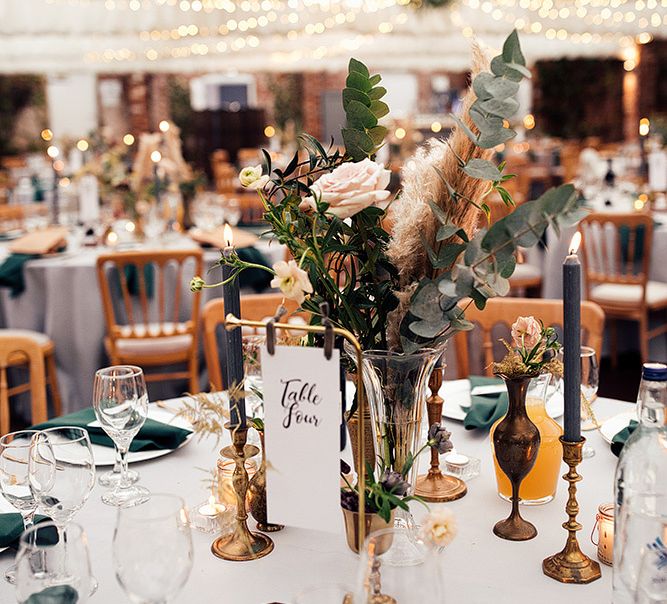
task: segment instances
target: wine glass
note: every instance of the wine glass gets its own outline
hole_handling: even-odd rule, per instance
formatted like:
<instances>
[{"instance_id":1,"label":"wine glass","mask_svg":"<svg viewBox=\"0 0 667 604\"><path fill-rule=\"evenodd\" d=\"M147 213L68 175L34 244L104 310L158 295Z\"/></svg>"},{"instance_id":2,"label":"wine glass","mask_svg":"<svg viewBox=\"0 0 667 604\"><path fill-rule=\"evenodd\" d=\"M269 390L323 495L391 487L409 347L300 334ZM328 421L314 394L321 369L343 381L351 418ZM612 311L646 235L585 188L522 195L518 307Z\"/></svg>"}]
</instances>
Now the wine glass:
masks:
<instances>
[{"instance_id":1,"label":"wine glass","mask_svg":"<svg viewBox=\"0 0 667 604\"><path fill-rule=\"evenodd\" d=\"M30 487L28 465L31 438L38 432L30 430L8 433L0 438L0 491L6 500L19 511L23 519L24 530L30 529L34 521L34 516L37 506L37 502ZM5 573L5 579L10 583L14 583L16 567L14 563Z\"/></svg>"},{"instance_id":2,"label":"wine glass","mask_svg":"<svg viewBox=\"0 0 667 604\"><path fill-rule=\"evenodd\" d=\"M82 427L55 427L38 432L33 435L29 452L29 481L40 511L51 518L61 532L86 502L92 490L95 480L95 464L88 432Z\"/></svg>"},{"instance_id":3,"label":"wine glass","mask_svg":"<svg viewBox=\"0 0 667 604\"><path fill-rule=\"evenodd\" d=\"M404 604L422 604L426 602L444 602L444 589L436 552L415 538L414 532L405 528L389 528L373 532L367 538L360 557L359 570L354 595L354 604L369 604L379 601L395 601ZM410 554L405 556L408 549Z\"/></svg>"},{"instance_id":4,"label":"wine glass","mask_svg":"<svg viewBox=\"0 0 667 604\"><path fill-rule=\"evenodd\" d=\"M98 482L101 486L110 487L114 487L119 484L122 475L120 454L117 447L114 444L115 454L115 462L112 470L103 473L98 477ZM128 467L127 472L127 480L133 484L138 482L140 476L138 472Z\"/></svg>"},{"instance_id":5,"label":"wine glass","mask_svg":"<svg viewBox=\"0 0 667 604\"><path fill-rule=\"evenodd\" d=\"M109 367L96 371L94 385L93 404L96 416L106 434L113 440L121 459L121 478L113 488L102 495L102 500L106 505L119 506L124 505L131 501L139 503L148 497L149 491L145 488L132 483L128 478L127 454L132 441L145 422L148 410L148 399L143 371L138 367L129 365Z\"/></svg>"},{"instance_id":6,"label":"wine glass","mask_svg":"<svg viewBox=\"0 0 667 604\"><path fill-rule=\"evenodd\" d=\"M177 595L188 579L193 563L193 548L187 511L183 499L175 495L161 494L151 494L148 499L136 505L119 507L112 548L113 564L117 579L130 600L147 604L164 604Z\"/></svg>"},{"instance_id":7,"label":"wine glass","mask_svg":"<svg viewBox=\"0 0 667 604\"><path fill-rule=\"evenodd\" d=\"M78 523L70 523L64 530L51 522L42 522L25 531L20 539L16 562L16 593L18 602L69 602L83 604L87 601L93 590L94 582L92 575L86 534Z\"/></svg>"},{"instance_id":8,"label":"wine glass","mask_svg":"<svg viewBox=\"0 0 667 604\"><path fill-rule=\"evenodd\" d=\"M595 351L592 347L582 346L580 355L581 357L581 405L582 431L596 430L599 426L592 409L592 405L596 399L599 382L599 367ZM595 450L590 444L586 443L583 448L582 452L583 458L589 458L595 456Z\"/></svg>"}]
</instances>

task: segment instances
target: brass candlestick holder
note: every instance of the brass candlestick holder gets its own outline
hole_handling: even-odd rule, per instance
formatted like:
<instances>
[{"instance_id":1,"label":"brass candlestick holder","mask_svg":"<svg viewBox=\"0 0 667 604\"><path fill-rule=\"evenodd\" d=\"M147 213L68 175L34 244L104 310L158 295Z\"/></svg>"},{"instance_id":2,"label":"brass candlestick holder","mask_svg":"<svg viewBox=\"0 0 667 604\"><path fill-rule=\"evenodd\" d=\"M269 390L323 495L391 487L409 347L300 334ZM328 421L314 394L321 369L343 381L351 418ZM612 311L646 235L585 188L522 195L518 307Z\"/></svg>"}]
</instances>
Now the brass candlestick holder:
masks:
<instances>
[{"instance_id":1,"label":"brass candlestick holder","mask_svg":"<svg viewBox=\"0 0 667 604\"><path fill-rule=\"evenodd\" d=\"M234 460L235 464L232 481L236 498L237 509L235 526L231 534L220 537L214 541L211 547L212 553L222 559L233 561L246 561L263 557L269 554L274 548L274 542L267 536L258 532L251 532L247 526L246 496L249 482L245 461L260 451L255 445L246 445L248 428L244 426L231 428L229 422L224 426L231 431L232 445L224 448L221 453L224 457Z\"/></svg>"},{"instance_id":2,"label":"brass candlestick holder","mask_svg":"<svg viewBox=\"0 0 667 604\"><path fill-rule=\"evenodd\" d=\"M467 489L466 483L457 477L441 474L439 455L437 448L431 447L431 466L427 474L419 476L415 484L415 494L427 502L446 502L459 499L466 495ZM438 395L443 381L443 368L439 364L432 373L429 382L429 388L432 394L427 400L427 410L429 426L442 421L442 410L444 399Z\"/></svg>"},{"instance_id":3,"label":"brass candlestick holder","mask_svg":"<svg viewBox=\"0 0 667 604\"><path fill-rule=\"evenodd\" d=\"M575 533L583 528L576 520L579 510L579 505L576 498L577 484L582 478L575 469L582 460L582 449L586 439L582 437L578 442L566 441L561 435L560 440L563 447L563 458L570 470L562 477L569 482L569 494L566 509L569 518L562 526L569 532L564 549L560 552L544 560L542 566L544 574L560 582L584 584L597 580L601 577L600 565L582 552Z\"/></svg>"}]
</instances>

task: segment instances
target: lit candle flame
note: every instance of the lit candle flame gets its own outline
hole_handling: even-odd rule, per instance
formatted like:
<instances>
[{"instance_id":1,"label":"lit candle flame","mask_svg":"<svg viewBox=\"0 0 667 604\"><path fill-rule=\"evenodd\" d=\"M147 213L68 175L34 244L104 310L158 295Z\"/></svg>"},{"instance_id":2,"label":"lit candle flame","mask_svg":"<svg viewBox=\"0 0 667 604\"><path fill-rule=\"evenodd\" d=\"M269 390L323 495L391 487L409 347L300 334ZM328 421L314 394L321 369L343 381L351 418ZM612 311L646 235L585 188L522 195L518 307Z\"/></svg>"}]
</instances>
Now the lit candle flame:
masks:
<instances>
[{"instance_id":1,"label":"lit candle flame","mask_svg":"<svg viewBox=\"0 0 667 604\"><path fill-rule=\"evenodd\" d=\"M232 247L233 245L233 232L231 227L229 224L225 224L223 234L227 247Z\"/></svg>"},{"instance_id":2,"label":"lit candle flame","mask_svg":"<svg viewBox=\"0 0 667 604\"><path fill-rule=\"evenodd\" d=\"M571 255L576 254L579 248L581 241L581 234L578 230L572 238L569 248L570 252Z\"/></svg>"}]
</instances>

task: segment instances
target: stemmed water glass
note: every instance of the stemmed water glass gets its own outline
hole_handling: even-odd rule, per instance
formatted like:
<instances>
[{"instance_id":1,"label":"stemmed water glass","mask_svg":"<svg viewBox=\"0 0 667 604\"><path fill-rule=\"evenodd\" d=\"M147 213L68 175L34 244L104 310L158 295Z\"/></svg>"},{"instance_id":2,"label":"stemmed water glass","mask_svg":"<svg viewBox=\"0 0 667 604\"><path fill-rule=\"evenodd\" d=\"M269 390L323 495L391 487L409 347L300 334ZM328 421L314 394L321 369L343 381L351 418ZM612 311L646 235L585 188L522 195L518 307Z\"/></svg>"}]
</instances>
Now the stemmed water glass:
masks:
<instances>
[{"instance_id":1,"label":"stemmed water glass","mask_svg":"<svg viewBox=\"0 0 667 604\"><path fill-rule=\"evenodd\" d=\"M25 531L20 539L18 552L16 558L16 593L18 602L68 602L84 604L94 591L96 583L91 573L90 561L86 534L78 524L70 523L64 530L50 522L42 522Z\"/></svg>"},{"instance_id":2,"label":"stemmed water glass","mask_svg":"<svg viewBox=\"0 0 667 604\"><path fill-rule=\"evenodd\" d=\"M0 438L0 491L6 500L19 511L23 519L24 530L30 529L33 524L37 503L29 484L29 455L31 439L38 432L30 430L8 433ZM5 579L11 583L15 582L16 565L12 565L5 573Z\"/></svg>"},{"instance_id":3,"label":"stemmed water glass","mask_svg":"<svg viewBox=\"0 0 667 604\"><path fill-rule=\"evenodd\" d=\"M595 351L592 347L582 346L580 355L581 357L581 406L582 430L587 431L598 429L599 425L592 410L592 405L596 399L599 382L599 367ZM595 456L595 450L588 442L583 447L582 454L584 458L589 458Z\"/></svg>"},{"instance_id":4,"label":"stemmed water glass","mask_svg":"<svg viewBox=\"0 0 667 604\"><path fill-rule=\"evenodd\" d=\"M39 508L42 513L51 517L61 532L87 501L95 482L95 467L91 444L88 433L83 427L55 427L38 432L33 435L29 452L29 482Z\"/></svg>"},{"instance_id":5,"label":"stemmed water glass","mask_svg":"<svg viewBox=\"0 0 667 604\"><path fill-rule=\"evenodd\" d=\"M132 602L141 602L147 604L164 604L176 596L187 582L193 563L193 548L187 511L183 499L175 495L151 494L147 500L137 505L119 507L117 523L113 539L113 566L119 583Z\"/></svg>"},{"instance_id":6,"label":"stemmed water glass","mask_svg":"<svg viewBox=\"0 0 667 604\"><path fill-rule=\"evenodd\" d=\"M149 491L145 488L132 483L128 476L127 455L132 441L145 422L148 411L148 398L143 371L138 367L129 365L108 367L97 371L95 376L94 387L93 404L96 416L102 428L115 444L121 461L121 477L113 489L103 494L102 501L106 504L114 506L126 505L130 502L139 503L148 497Z\"/></svg>"}]
</instances>

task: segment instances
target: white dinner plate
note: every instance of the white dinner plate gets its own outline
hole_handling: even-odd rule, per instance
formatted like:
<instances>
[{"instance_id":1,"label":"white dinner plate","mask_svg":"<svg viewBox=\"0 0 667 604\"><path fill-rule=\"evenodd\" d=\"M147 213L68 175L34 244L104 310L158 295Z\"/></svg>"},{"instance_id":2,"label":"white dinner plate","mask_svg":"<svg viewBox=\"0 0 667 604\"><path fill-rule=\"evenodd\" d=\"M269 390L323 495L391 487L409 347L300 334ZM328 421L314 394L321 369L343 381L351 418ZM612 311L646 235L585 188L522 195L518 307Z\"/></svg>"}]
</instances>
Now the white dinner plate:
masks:
<instances>
[{"instance_id":1,"label":"white dinner plate","mask_svg":"<svg viewBox=\"0 0 667 604\"><path fill-rule=\"evenodd\" d=\"M464 420L467 413L467 409L470 405L470 383L468 379L444 381L439 394L444 398L443 411L443 417L460 421ZM559 419L564 413L564 401L562 391L553 386L549 386L547 392L546 412L553 419ZM483 392L490 393L502 391L496 386L486 386L474 388L477 395Z\"/></svg>"},{"instance_id":2,"label":"white dinner plate","mask_svg":"<svg viewBox=\"0 0 667 604\"><path fill-rule=\"evenodd\" d=\"M612 417L603 422L600 428L600 433L605 440L611 445L614 436L629 425L632 420L637 420L637 415L636 411L627 411Z\"/></svg>"},{"instance_id":3,"label":"white dinner plate","mask_svg":"<svg viewBox=\"0 0 667 604\"><path fill-rule=\"evenodd\" d=\"M148 418L180 428L192 430L192 425L185 418L174 415L171 411L161 408L154 404L149 405ZM92 447L96 467L113 466L115 462L115 451L114 447L109 447L93 444ZM176 449L161 449L159 450L154 450L130 452L127 457L128 463L131 463L150 460L167 455ZM194 431L186 437L178 448L182 447L189 443L194 435ZM179 401L169 401L170 405L177 406ZM92 425L100 425L96 422L91 422Z\"/></svg>"}]
</instances>

